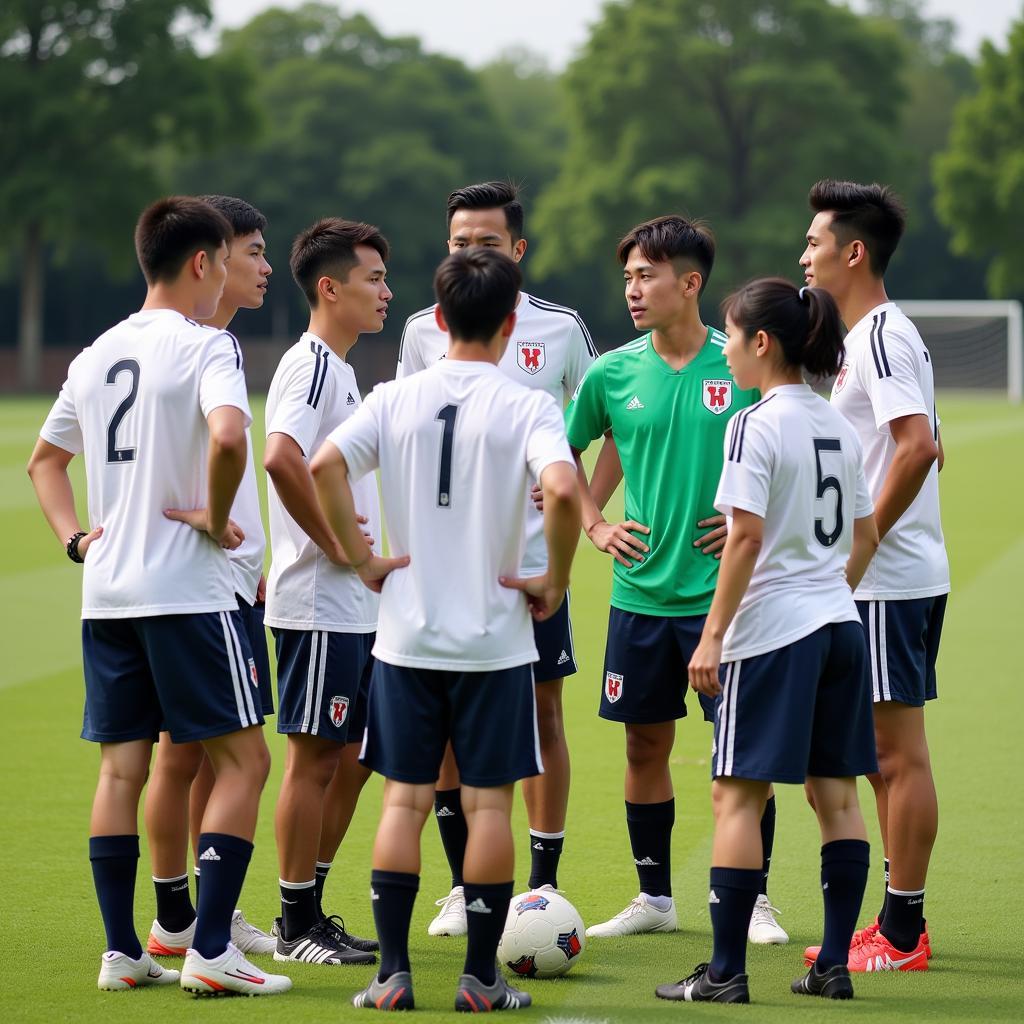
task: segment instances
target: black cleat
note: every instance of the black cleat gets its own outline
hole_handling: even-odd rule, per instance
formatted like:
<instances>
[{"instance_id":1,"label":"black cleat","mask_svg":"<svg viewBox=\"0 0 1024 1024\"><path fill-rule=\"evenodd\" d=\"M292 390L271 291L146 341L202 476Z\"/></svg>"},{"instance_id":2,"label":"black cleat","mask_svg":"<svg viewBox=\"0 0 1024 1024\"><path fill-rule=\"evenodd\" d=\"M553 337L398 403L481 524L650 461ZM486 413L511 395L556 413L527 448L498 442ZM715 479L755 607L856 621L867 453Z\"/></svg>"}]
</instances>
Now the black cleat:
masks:
<instances>
[{"instance_id":1,"label":"black cleat","mask_svg":"<svg viewBox=\"0 0 1024 1024\"><path fill-rule=\"evenodd\" d=\"M854 994L849 971L846 965L838 964L821 973L818 972L816 964L812 964L806 975L792 982L791 989L794 994L814 995L830 999L852 999Z\"/></svg>"},{"instance_id":2,"label":"black cleat","mask_svg":"<svg viewBox=\"0 0 1024 1024\"><path fill-rule=\"evenodd\" d=\"M749 1003L748 976L744 974L738 974L721 982L714 982L710 976L708 962L697 965L691 975L676 983L662 984L655 989L657 997L668 1000L696 1002Z\"/></svg>"},{"instance_id":3,"label":"black cleat","mask_svg":"<svg viewBox=\"0 0 1024 1024\"><path fill-rule=\"evenodd\" d=\"M282 930L278 924L277 944L273 959L281 962L292 961L326 965L355 964L376 964L376 957L373 953L352 948L340 940L335 926L324 919L292 941L285 940Z\"/></svg>"},{"instance_id":4,"label":"black cleat","mask_svg":"<svg viewBox=\"0 0 1024 1024\"><path fill-rule=\"evenodd\" d=\"M344 920L339 915L330 915L320 919L330 925L336 932L340 941L345 945L353 949L365 952L378 952L380 943L374 939L361 938L346 931Z\"/></svg>"},{"instance_id":5,"label":"black cleat","mask_svg":"<svg viewBox=\"0 0 1024 1024\"><path fill-rule=\"evenodd\" d=\"M489 986L485 985L475 976L464 974L460 977L454 1005L456 1011L476 1013L518 1009L531 1006L531 996L525 992L512 988L498 971L494 984Z\"/></svg>"},{"instance_id":6,"label":"black cleat","mask_svg":"<svg viewBox=\"0 0 1024 1024\"><path fill-rule=\"evenodd\" d=\"M375 976L367 988L356 994L352 999L353 1007L389 1011L410 1010L414 1009L414 998L410 972L395 972L383 983Z\"/></svg>"}]
</instances>

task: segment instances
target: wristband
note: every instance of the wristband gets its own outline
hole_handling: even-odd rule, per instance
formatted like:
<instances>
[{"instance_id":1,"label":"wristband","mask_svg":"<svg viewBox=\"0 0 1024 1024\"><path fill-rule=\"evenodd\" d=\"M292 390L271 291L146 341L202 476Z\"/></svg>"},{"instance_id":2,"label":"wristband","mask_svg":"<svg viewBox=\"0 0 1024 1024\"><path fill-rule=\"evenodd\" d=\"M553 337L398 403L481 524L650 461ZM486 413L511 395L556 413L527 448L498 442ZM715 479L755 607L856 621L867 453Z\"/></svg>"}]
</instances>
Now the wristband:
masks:
<instances>
[{"instance_id":1,"label":"wristband","mask_svg":"<svg viewBox=\"0 0 1024 1024\"><path fill-rule=\"evenodd\" d=\"M79 564L84 563L84 559L79 553L79 544L81 539L87 535L85 531L78 531L71 536L66 544L66 552L70 560Z\"/></svg>"}]
</instances>

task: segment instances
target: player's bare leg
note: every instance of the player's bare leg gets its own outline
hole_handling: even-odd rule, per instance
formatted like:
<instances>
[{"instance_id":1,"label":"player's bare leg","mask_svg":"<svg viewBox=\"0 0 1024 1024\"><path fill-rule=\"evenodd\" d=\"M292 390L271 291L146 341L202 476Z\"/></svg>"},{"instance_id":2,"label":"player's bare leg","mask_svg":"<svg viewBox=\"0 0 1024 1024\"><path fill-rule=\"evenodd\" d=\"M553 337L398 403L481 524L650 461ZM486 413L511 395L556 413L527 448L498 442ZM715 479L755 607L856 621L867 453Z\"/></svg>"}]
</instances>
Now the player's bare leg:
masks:
<instances>
[{"instance_id":1,"label":"player's bare leg","mask_svg":"<svg viewBox=\"0 0 1024 1024\"><path fill-rule=\"evenodd\" d=\"M198 858L198 836L201 830L203 817L215 780L212 764L205 752L189 792L189 826L194 855Z\"/></svg>"},{"instance_id":2,"label":"player's bare leg","mask_svg":"<svg viewBox=\"0 0 1024 1024\"><path fill-rule=\"evenodd\" d=\"M610 919L587 929L587 936L601 938L648 932L676 931L677 919L671 888L671 834L674 821L674 802L669 760L675 737L675 721L648 724L627 723L625 727L627 764L625 778L626 815L631 847L638 877L640 893L624 910Z\"/></svg>"},{"instance_id":3,"label":"player's bare leg","mask_svg":"<svg viewBox=\"0 0 1024 1024\"><path fill-rule=\"evenodd\" d=\"M101 761L90 821L90 836L102 836L137 834L138 806L142 791L147 779L153 744L151 740L138 740L121 743L100 743Z\"/></svg>"},{"instance_id":4,"label":"player's bare leg","mask_svg":"<svg viewBox=\"0 0 1024 1024\"><path fill-rule=\"evenodd\" d=\"M270 768L270 754L260 725L202 741L202 745L210 759L215 777L215 781L202 822L202 832L220 832L240 837L251 842L255 833L260 799ZM205 850L204 844L200 842L200 858Z\"/></svg>"}]
</instances>

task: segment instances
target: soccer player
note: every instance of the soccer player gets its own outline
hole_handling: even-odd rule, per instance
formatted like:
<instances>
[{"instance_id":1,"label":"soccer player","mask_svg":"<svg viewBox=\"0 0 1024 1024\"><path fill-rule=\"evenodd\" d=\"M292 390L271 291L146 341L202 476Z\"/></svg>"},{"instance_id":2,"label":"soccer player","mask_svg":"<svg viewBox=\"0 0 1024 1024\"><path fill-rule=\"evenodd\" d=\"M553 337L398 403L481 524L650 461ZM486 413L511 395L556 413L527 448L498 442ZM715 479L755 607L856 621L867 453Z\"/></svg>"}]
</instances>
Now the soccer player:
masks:
<instances>
[{"instance_id":1,"label":"soccer player","mask_svg":"<svg viewBox=\"0 0 1024 1024\"><path fill-rule=\"evenodd\" d=\"M382 951L379 973L353 1001L357 1007L392 1010L414 1007L408 948L409 925L419 881L421 831L434 805L435 782L447 742L451 742L460 775L468 832L463 870L468 922L466 961L454 1008L474 1012L528 1007L531 997L506 985L494 960L513 889L514 848L509 820L515 781L542 772L536 732L535 695L531 664L538 658L529 616L548 620L563 602L579 528L579 499L560 409L548 394L513 383L496 367L514 330L520 274L512 259L480 248L448 256L436 273L437 325L451 337L447 358L411 378L378 386L358 414L332 434L313 462L318 492L334 530L364 582L383 590L363 763L385 776L384 805L374 851L370 893ZM380 466L389 539L402 559L382 560L362 546L348 475L356 482ZM547 569L541 577L515 578L522 564L526 502L509 502L508 493L526 495L534 478L544 490Z\"/></svg>"},{"instance_id":2,"label":"soccer player","mask_svg":"<svg viewBox=\"0 0 1024 1024\"><path fill-rule=\"evenodd\" d=\"M624 266L626 298L635 326L646 333L634 341L602 356L587 373L567 411L568 436L579 466L584 529L595 546L615 559L600 716L625 725L627 764L625 787L627 825L641 892L620 914L587 930L588 937L601 937L677 929L677 917L671 889L670 848L675 812L669 761L677 719L685 716L685 669L696 646L713 593L718 564L714 555L724 544L724 517L717 517L712 503L721 467L721 446L728 414L751 403L755 396L734 386L723 356L724 335L700 320L699 301L714 262L714 242L709 230L678 216L663 216L635 227L620 242L617 255ZM579 456L591 442L609 433L617 447L626 484L626 522L608 524L600 512L619 480L597 467L589 489ZM771 941L787 941L764 896L762 904L775 930Z\"/></svg>"},{"instance_id":3,"label":"soccer player","mask_svg":"<svg viewBox=\"0 0 1024 1024\"><path fill-rule=\"evenodd\" d=\"M833 385L832 403L850 422L860 438L881 541L879 551L854 596L868 637L879 774L872 777L885 856L885 898L876 920L856 935L850 958L850 970L925 970L931 950L923 912L927 870L937 830L937 803L925 730L924 704L937 696L935 668L950 578L940 518L938 470L942 458L931 357L912 322L888 299L883 277L904 229L905 208L889 187L823 180L812 186L809 198L814 214L801 260L807 282L832 293L848 330L845 360Z\"/></svg>"},{"instance_id":4,"label":"soccer player","mask_svg":"<svg viewBox=\"0 0 1024 1024\"><path fill-rule=\"evenodd\" d=\"M151 955L183 956L194 936L196 915L189 893L187 869L188 838L191 825L197 895L200 881L198 837L214 779L212 765L200 743L173 743L165 730L160 736L155 762L146 788L145 817L158 910L146 944ZM263 617L265 594L263 571L265 540L259 505L250 429L246 427L247 451L245 471L231 510L231 518L245 535L240 545L227 553L234 578L238 610L249 640L264 718L274 713L273 698ZM265 216L242 198L215 195L200 197L226 217L233 231L224 290L214 315L204 322L210 327L224 332L240 308L257 309L262 306L272 268L265 256ZM273 953L277 940L247 922L239 909L232 917L232 942L244 953ZM167 510L166 515L203 531L207 512L203 510Z\"/></svg>"},{"instance_id":5,"label":"soccer player","mask_svg":"<svg viewBox=\"0 0 1024 1024\"><path fill-rule=\"evenodd\" d=\"M545 774L524 780L522 786L527 810L531 856L530 888L557 887L557 872L564 841L571 768L564 730L562 702L563 679L577 671L568 598L550 619L533 623L539 660L534 666L540 745ZM598 354L584 323L576 311L520 292L516 304L516 327L498 367L513 380L528 387L549 392L562 407ZM449 253L480 247L502 252L519 264L528 246L524 233L524 210L512 183L495 181L461 187L449 195L447 207ZM442 909L427 927L430 935L463 935L467 926L462 870L466 839L466 821L460 797L458 773L449 750L438 784L434 812L452 874L450 895L436 902ZM400 379L434 365L448 352L449 336L437 323L434 305L412 315L404 327L396 376ZM526 514L527 540L521 572L524 576L541 575L547 568L542 515L529 501Z\"/></svg>"},{"instance_id":6,"label":"soccer player","mask_svg":"<svg viewBox=\"0 0 1024 1024\"><path fill-rule=\"evenodd\" d=\"M278 731L287 735L287 760L275 818L280 870L281 917L276 923L276 959L328 964L375 962L376 941L350 935L339 917L322 913L322 886L351 819L368 771L357 762L364 728L378 600L361 582L319 507L308 462L330 432L354 414L362 402L353 369L345 360L361 334L381 332L392 294L385 280L388 244L375 226L327 217L301 232L292 244L290 268L311 309L308 328L282 358L271 383L266 406L267 443L263 462L273 484L269 494L272 561L268 583L266 620L275 636L278 668ZM356 488L356 501L371 543L380 537L378 497L374 479L368 476Z\"/></svg>"},{"instance_id":7,"label":"soccer player","mask_svg":"<svg viewBox=\"0 0 1024 1024\"><path fill-rule=\"evenodd\" d=\"M136 251L149 288L142 309L100 336L71 363L65 384L42 429L28 468L44 514L73 561L84 562L82 629L86 699L82 737L100 744L101 766L90 826L90 861L108 942L97 985L102 989L126 989L178 980L178 972L160 968L141 948L133 923L133 898L138 855L137 813L155 739L164 728L176 743L202 742L216 776L198 839L205 880L194 933L180 977L181 988L197 993L273 994L292 987L288 978L263 974L231 942L231 921L251 855L260 795L270 765L247 633L239 615L232 572L226 552L244 539L228 515L245 470L249 413L240 350L231 335L195 323L215 314L225 283L231 226L217 210L195 198L171 196L145 209L135 230ZM85 454L90 531L80 529L67 465L78 452ZM204 532L163 516L167 507L207 510Z\"/></svg>"},{"instance_id":8,"label":"soccer player","mask_svg":"<svg viewBox=\"0 0 1024 1024\"><path fill-rule=\"evenodd\" d=\"M852 594L877 547L878 539L856 431L803 381L803 371L820 378L835 373L842 358L842 331L836 306L826 291L796 287L783 279L764 279L747 285L726 301L726 357L737 386L760 391L762 400L731 418L715 507L732 518L712 605L688 669L691 687L717 699L711 773L715 819L709 899L714 941L713 957L680 982L657 987L657 996L672 1000L749 1003L745 965L747 925L759 890L761 869L760 822L771 782L806 783L822 831L821 880L824 903L824 941L819 962L791 986L794 993L844 1000L854 996L846 959L867 879L869 848L857 798L856 777L876 768L864 635Z\"/></svg>"}]
</instances>

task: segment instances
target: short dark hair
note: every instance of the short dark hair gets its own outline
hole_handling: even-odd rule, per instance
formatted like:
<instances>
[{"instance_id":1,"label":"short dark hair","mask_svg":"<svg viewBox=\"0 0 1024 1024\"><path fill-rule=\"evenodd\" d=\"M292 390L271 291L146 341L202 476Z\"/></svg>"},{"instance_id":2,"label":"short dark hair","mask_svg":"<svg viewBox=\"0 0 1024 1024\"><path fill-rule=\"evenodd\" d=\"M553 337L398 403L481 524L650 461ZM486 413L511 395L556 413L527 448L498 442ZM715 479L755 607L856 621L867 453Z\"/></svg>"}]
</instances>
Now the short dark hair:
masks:
<instances>
[{"instance_id":1,"label":"short dark hair","mask_svg":"<svg viewBox=\"0 0 1024 1024\"><path fill-rule=\"evenodd\" d=\"M455 213L462 209L474 210L500 208L504 211L508 228L514 242L523 237L524 217L524 210L518 199L518 188L510 181L490 181L459 188L450 194L447 204L447 225L449 229Z\"/></svg>"},{"instance_id":2,"label":"short dark hair","mask_svg":"<svg viewBox=\"0 0 1024 1024\"><path fill-rule=\"evenodd\" d=\"M462 341L490 341L507 317L515 308L522 281L521 273L516 263L503 254L487 248L472 248L458 251L448 256L439 266L434 276L434 290L451 338Z\"/></svg>"},{"instance_id":3,"label":"short dark hair","mask_svg":"<svg viewBox=\"0 0 1024 1024\"><path fill-rule=\"evenodd\" d=\"M906 222L906 207L899 195L890 187L876 183L865 185L853 182L825 179L813 184L809 194L810 207L816 212L832 213L831 229L842 246L859 239L866 245L871 272L878 278L883 276L903 234Z\"/></svg>"},{"instance_id":4,"label":"short dark hair","mask_svg":"<svg viewBox=\"0 0 1024 1024\"><path fill-rule=\"evenodd\" d=\"M633 249L638 247L644 255L654 263L672 262L678 271L681 263L691 264L702 276L700 295L704 292L714 263L715 253L715 240L710 228L704 223L699 221L693 222L679 215L666 215L647 221L632 228L618 244L617 255L620 262L625 265Z\"/></svg>"},{"instance_id":5,"label":"short dark hair","mask_svg":"<svg viewBox=\"0 0 1024 1024\"><path fill-rule=\"evenodd\" d=\"M831 294L820 288L799 288L784 278L765 278L750 282L728 297L722 305L722 312L749 337L762 330L780 344L785 364L801 367L814 377L825 378L838 372L844 356L843 332L838 308Z\"/></svg>"},{"instance_id":6,"label":"short dark hair","mask_svg":"<svg viewBox=\"0 0 1024 1024\"><path fill-rule=\"evenodd\" d=\"M229 221L214 207L200 199L189 196L169 196L156 201L146 208L140 216L135 229L135 245L138 261L148 284L173 281L180 273L186 262L199 250L204 250L212 257L221 244L230 243L233 233Z\"/></svg>"},{"instance_id":7,"label":"short dark hair","mask_svg":"<svg viewBox=\"0 0 1024 1024\"><path fill-rule=\"evenodd\" d=\"M359 261L355 251L357 246L366 245L376 250L384 261L388 260L389 244L376 226L335 217L321 219L298 234L291 247L290 268L294 279L305 295L311 307L316 307L318 300L317 282L324 274L345 282L351 270Z\"/></svg>"},{"instance_id":8,"label":"short dark hair","mask_svg":"<svg viewBox=\"0 0 1024 1024\"><path fill-rule=\"evenodd\" d=\"M258 231L263 232L267 226L267 219L263 213L245 200L231 196L213 194L198 197L225 215L230 224L235 236L245 236Z\"/></svg>"}]
</instances>

